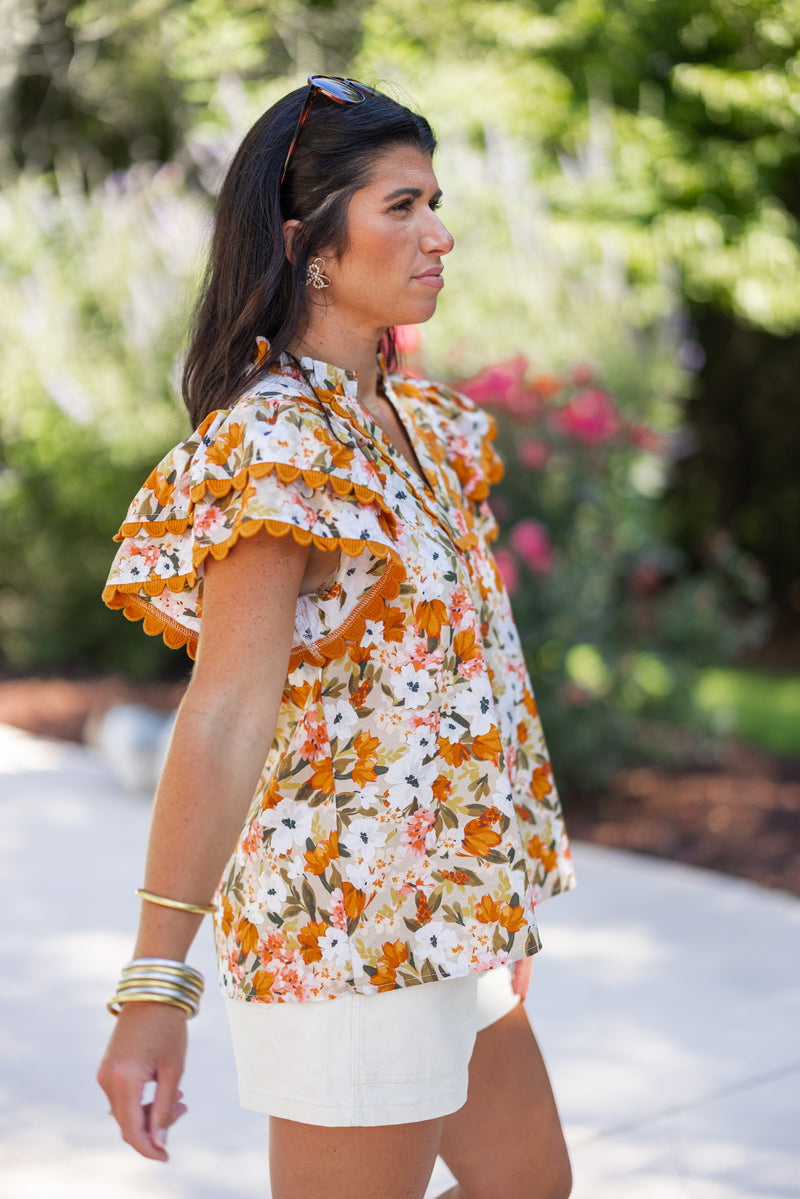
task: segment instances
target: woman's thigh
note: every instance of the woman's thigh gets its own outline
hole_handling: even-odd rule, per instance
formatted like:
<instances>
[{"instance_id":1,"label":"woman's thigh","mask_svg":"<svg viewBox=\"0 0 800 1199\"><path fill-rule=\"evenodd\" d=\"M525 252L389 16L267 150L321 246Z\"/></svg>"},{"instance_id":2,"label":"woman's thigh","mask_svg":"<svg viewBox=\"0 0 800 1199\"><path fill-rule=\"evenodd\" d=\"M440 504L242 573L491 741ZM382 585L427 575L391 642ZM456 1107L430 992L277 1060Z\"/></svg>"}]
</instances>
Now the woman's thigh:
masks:
<instances>
[{"instance_id":1,"label":"woman's thigh","mask_svg":"<svg viewBox=\"0 0 800 1199\"><path fill-rule=\"evenodd\" d=\"M270 1116L270 1180L273 1199L423 1199L438 1151L445 1117L411 1123L372 1127L322 1127Z\"/></svg>"},{"instance_id":2,"label":"woman's thigh","mask_svg":"<svg viewBox=\"0 0 800 1199\"><path fill-rule=\"evenodd\" d=\"M524 1008L521 1004L478 1034L469 1069L469 1090L466 1104L456 1112L445 1117L439 1152L460 1185L452 1194L457 1199L566 1199L571 1190L571 1173L566 1145L548 1074Z\"/></svg>"}]
</instances>

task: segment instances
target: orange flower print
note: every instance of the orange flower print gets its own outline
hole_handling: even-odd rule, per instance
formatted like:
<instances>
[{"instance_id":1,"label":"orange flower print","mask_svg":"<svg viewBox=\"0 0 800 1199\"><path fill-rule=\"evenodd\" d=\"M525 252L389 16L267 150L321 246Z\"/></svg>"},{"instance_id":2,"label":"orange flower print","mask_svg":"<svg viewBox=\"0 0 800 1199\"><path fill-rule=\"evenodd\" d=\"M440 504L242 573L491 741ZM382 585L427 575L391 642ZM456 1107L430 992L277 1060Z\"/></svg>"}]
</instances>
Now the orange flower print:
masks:
<instances>
[{"instance_id":1,"label":"orange flower print","mask_svg":"<svg viewBox=\"0 0 800 1199\"><path fill-rule=\"evenodd\" d=\"M231 933L233 926L233 920L234 916L233 909L226 895L221 893L220 897L222 913L219 924L222 935L226 937Z\"/></svg>"},{"instance_id":2,"label":"orange flower print","mask_svg":"<svg viewBox=\"0 0 800 1199\"><path fill-rule=\"evenodd\" d=\"M500 920L502 905L496 901L489 895L484 894L475 908L475 916L478 921L482 923L494 923Z\"/></svg>"},{"instance_id":3,"label":"orange flower print","mask_svg":"<svg viewBox=\"0 0 800 1199\"><path fill-rule=\"evenodd\" d=\"M508 931L514 933L519 931L525 927L525 921L523 909L522 905L511 905L505 902L501 908L498 918L499 923Z\"/></svg>"},{"instance_id":4,"label":"orange flower print","mask_svg":"<svg viewBox=\"0 0 800 1199\"><path fill-rule=\"evenodd\" d=\"M328 926L323 922L308 922L305 927L300 930L297 937L303 959L306 964L321 960L322 954L318 944L318 939L326 934Z\"/></svg>"},{"instance_id":5,"label":"orange flower print","mask_svg":"<svg viewBox=\"0 0 800 1199\"><path fill-rule=\"evenodd\" d=\"M312 708L305 712L301 724L305 739L300 751L301 756L309 761L315 761L331 753L326 722L321 712L316 708Z\"/></svg>"},{"instance_id":6,"label":"orange flower print","mask_svg":"<svg viewBox=\"0 0 800 1199\"><path fill-rule=\"evenodd\" d=\"M552 780L550 776L550 772L547 766L540 766L535 769L533 773L531 787L533 793L536 799L541 801L552 792Z\"/></svg>"},{"instance_id":7,"label":"orange flower print","mask_svg":"<svg viewBox=\"0 0 800 1199\"><path fill-rule=\"evenodd\" d=\"M306 681L300 686L290 685L284 692L284 698L288 698L290 702L300 708L304 708L309 696L311 689L310 683Z\"/></svg>"},{"instance_id":8,"label":"orange flower print","mask_svg":"<svg viewBox=\"0 0 800 1199\"><path fill-rule=\"evenodd\" d=\"M317 876L322 875L331 861L339 857L338 837L337 832L333 831L328 839L317 844L314 849L305 852L305 859L309 872Z\"/></svg>"},{"instance_id":9,"label":"orange flower print","mask_svg":"<svg viewBox=\"0 0 800 1199\"><path fill-rule=\"evenodd\" d=\"M243 953L247 954L255 952L258 946L259 940L259 931L257 926L249 921L245 917L241 917L237 925L236 932L236 938Z\"/></svg>"},{"instance_id":10,"label":"orange flower print","mask_svg":"<svg viewBox=\"0 0 800 1199\"><path fill-rule=\"evenodd\" d=\"M420 631L435 639L440 636L442 628L447 622L447 610L445 605L441 600L436 599L421 602L415 606L414 611L415 620Z\"/></svg>"},{"instance_id":11,"label":"orange flower print","mask_svg":"<svg viewBox=\"0 0 800 1199\"><path fill-rule=\"evenodd\" d=\"M158 563L160 556L160 552L159 547L153 544L140 546L133 542L129 552L129 557L139 557L144 559L148 568L152 570Z\"/></svg>"},{"instance_id":12,"label":"orange flower print","mask_svg":"<svg viewBox=\"0 0 800 1199\"><path fill-rule=\"evenodd\" d=\"M470 750L461 742L457 742L453 743L442 737L438 737L437 740L439 755L447 765L458 767L470 759Z\"/></svg>"},{"instance_id":13,"label":"orange flower print","mask_svg":"<svg viewBox=\"0 0 800 1199\"><path fill-rule=\"evenodd\" d=\"M434 798L440 803L447 803L450 798L452 787L452 781L440 773L434 781L432 785L432 790Z\"/></svg>"},{"instance_id":14,"label":"orange flower print","mask_svg":"<svg viewBox=\"0 0 800 1199\"><path fill-rule=\"evenodd\" d=\"M530 857L541 861L546 871L551 871L557 864L557 853L552 849L544 845L538 836L534 836L529 841L527 847L527 852Z\"/></svg>"},{"instance_id":15,"label":"orange flower print","mask_svg":"<svg viewBox=\"0 0 800 1199\"><path fill-rule=\"evenodd\" d=\"M450 881L459 885L468 885L471 881L470 876L466 871L454 870L441 870L439 873L443 879Z\"/></svg>"},{"instance_id":16,"label":"orange flower print","mask_svg":"<svg viewBox=\"0 0 800 1199\"><path fill-rule=\"evenodd\" d=\"M468 855L478 857L484 856L500 843L502 839L501 834L492 829L491 825L502 819L499 812L493 807L479 817L468 822L465 827L462 843L464 852L461 856Z\"/></svg>"},{"instance_id":17,"label":"orange flower print","mask_svg":"<svg viewBox=\"0 0 800 1199\"><path fill-rule=\"evenodd\" d=\"M207 455L208 461L216 465L225 466L233 450L242 443L244 432L244 423L234 422L227 425L225 432L219 434L212 445L208 450Z\"/></svg>"},{"instance_id":18,"label":"orange flower print","mask_svg":"<svg viewBox=\"0 0 800 1199\"><path fill-rule=\"evenodd\" d=\"M280 785L277 776L274 774L268 786L260 807L265 811L275 808L281 801L283 797L280 792Z\"/></svg>"},{"instance_id":19,"label":"orange flower print","mask_svg":"<svg viewBox=\"0 0 800 1199\"><path fill-rule=\"evenodd\" d=\"M346 880L342 885L343 898L345 911L348 917L352 920L358 919L364 909L366 902L366 896L365 892L357 888Z\"/></svg>"},{"instance_id":20,"label":"orange flower print","mask_svg":"<svg viewBox=\"0 0 800 1199\"><path fill-rule=\"evenodd\" d=\"M371 737L365 730L355 736L354 747L359 759L353 768L352 777L356 785L363 786L366 782L375 781L377 776L374 768L377 761L377 753L381 740L377 737Z\"/></svg>"},{"instance_id":21,"label":"orange flower print","mask_svg":"<svg viewBox=\"0 0 800 1199\"><path fill-rule=\"evenodd\" d=\"M150 489L161 507L166 507L172 499L174 492L174 483L169 482L167 478L156 467L148 477L143 487Z\"/></svg>"},{"instance_id":22,"label":"orange flower print","mask_svg":"<svg viewBox=\"0 0 800 1199\"><path fill-rule=\"evenodd\" d=\"M432 914L426 897L423 891L417 891L415 897L416 914L417 924L422 925L429 923L432 919Z\"/></svg>"},{"instance_id":23,"label":"orange flower print","mask_svg":"<svg viewBox=\"0 0 800 1199\"><path fill-rule=\"evenodd\" d=\"M383 625L384 631L384 640L388 642L402 642L405 628L405 617L402 609L389 606L384 602L382 610L378 618Z\"/></svg>"},{"instance_id":24,"label":"orange flower print","mask_svg":"<svg viewBox=\"0 0 800 1199\"><path fill-rule=\"evenodd\" d=\"M494 725L487 733L473 738L473 753L479 759L493 761L496 766L502 753L502 744L499 731Z\"/></svg>"},{"instance_id":25,"label":"orange flower print","mask_svg":"<svg viewBox=\"0 0 800 1199\"><path fill-rule=\"evenodd\" d=\"M338 468L347 468L351 463L354 455L351 448L330 435L326 427L320 426L315 426L314 435L328 450L334 466Z\"/></svg>"},{"instance_id":26,"label":"orange flower print","mask_svg":"<svg viewBox=\"0 0 800 1199\"><path fill-rule=\"evenodd\" d=\"M477 657L482 657L482 652L480 646L476 643L475 632L471 629L467 629L456 634L453 641L453 648L459 662L467 662Z\"/></svg>"},{"instance_id":27,"label":"orange flower print","mask_svg":"<svg viewBox=\"0 0 800 1199\"><path fill-rule=\"evenodd\" d=\"M275 975L268 972L262 969L255 972L252 977L251 982L253 992L257 999L264 1001L270 1000L271 994L271 989L274 981Z\"/></svg>"},{"instance_id":28,"label":"orange flower print","mask_svg":"<svg viewBox=\"0 0 800 1199\"><path fill-rule=\"evenodd\" d=\"M408 950L401 940L393 942L387 942L382 945L383 953L378 959L376 972L372 977L372 982L381 993L395 989L397 968L408 959Z\"/></svg>"},{"instance_id":29,"label":"orange flower print","mask_svg":"<svg viewBox=\"0 0 800 1199\"><path fill-rule=\"evenodd\" d=\"M531 691L526 687L523 692L523 704L531 717L536 718L538 714L538 709L536 701Z\"/></svg>"},{"instance_id":30,"label":"orange flower print","mask_svg":"<svg viewBox=\"0 0 800 1199\"><path fill-rule=\"evenodd\" d=\"M314 789L323 793L331 795L334 793L334 783L333 762L329 756L314 764L314 770L311 779L311 784Z\"/></svg>"}]
</instances>

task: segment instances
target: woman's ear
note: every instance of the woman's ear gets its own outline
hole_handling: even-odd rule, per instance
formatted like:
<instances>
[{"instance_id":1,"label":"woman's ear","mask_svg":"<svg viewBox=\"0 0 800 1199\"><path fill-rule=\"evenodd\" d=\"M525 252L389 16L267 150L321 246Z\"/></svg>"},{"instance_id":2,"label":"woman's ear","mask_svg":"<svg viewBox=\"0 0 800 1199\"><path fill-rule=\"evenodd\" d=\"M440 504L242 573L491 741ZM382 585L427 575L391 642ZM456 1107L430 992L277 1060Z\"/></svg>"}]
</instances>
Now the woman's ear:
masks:
<instances>
[{"instance_id":1,"label":"woman's ear","mask_svg":"<svg viewBox=\"0 0 800 1199\"><path fill-rule=\"evenodd\" d=\"M283 222L283 231L285 251L285 256L290 263L294 263L293 248L293 242L301 222L296 219L291 219Z\"/></svg>"}]
</instances>

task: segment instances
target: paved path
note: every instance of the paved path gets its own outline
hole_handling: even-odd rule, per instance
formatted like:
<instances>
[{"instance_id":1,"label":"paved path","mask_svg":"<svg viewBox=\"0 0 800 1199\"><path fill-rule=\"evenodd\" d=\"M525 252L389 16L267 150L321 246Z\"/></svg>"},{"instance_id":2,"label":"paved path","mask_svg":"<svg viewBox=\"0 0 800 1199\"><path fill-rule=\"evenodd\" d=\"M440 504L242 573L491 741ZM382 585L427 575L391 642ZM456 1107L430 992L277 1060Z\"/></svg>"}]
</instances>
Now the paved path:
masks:
<instances>
[{"instance_id":1,"label":"paved path","mask_svg":"<svg viewBox=\"0 0 800 1199\"><path fill-rule=\"evenodd\" d=\"M576 1199L784 1199L800 1196L800 901L706 872L579 844L574 852L581 886L540 911L545 950L535 962L529 1009L549 1064L573 1157ZM192 1111L173 1131L169 1167L147 1162L120 1143L92 1075L111 1022L103 1005L131 947L148 814L146 800L122 794L104 767L80 747L41 741L0 725L0 1199L262 1199L266 1194L266 1120L239 1108L222 1004L212 985L200 1017L191 1026L191 1056L184 1087ZM211 937L203 929L191 961L213 976ZM440 1162L427 1194L435 1196L450 1183Z\"/></svg>"}]
</instances>

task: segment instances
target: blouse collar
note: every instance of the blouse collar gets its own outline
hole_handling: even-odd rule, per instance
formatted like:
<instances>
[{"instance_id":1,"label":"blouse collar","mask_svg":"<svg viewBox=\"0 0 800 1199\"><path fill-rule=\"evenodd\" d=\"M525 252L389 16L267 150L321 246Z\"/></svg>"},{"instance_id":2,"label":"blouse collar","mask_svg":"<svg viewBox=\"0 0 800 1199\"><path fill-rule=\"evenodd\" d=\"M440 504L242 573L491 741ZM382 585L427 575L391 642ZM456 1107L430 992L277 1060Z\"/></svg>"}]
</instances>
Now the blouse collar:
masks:
<instances>
[{"instance_id":1,"label":"blouse collar","mask_svg":"<svg viewBox=\"0 0 800 1199\"><path fill-rule=\"evenodd\" d=\"M336 392L343 395L352 401L357 402L358 378L356 372L306 356L298 359L313 388ZM280 356L279 368L282 373L297 373L297 360L285 353ZM379 379L385 389L388 384L388 377L385 358L381 352L377 355Z\"/></svg>"}]
</instances>

